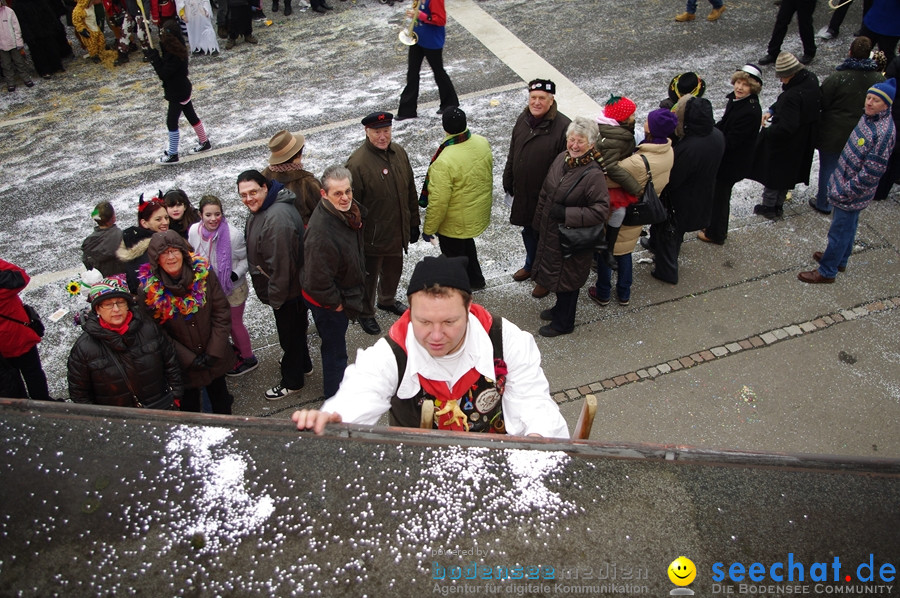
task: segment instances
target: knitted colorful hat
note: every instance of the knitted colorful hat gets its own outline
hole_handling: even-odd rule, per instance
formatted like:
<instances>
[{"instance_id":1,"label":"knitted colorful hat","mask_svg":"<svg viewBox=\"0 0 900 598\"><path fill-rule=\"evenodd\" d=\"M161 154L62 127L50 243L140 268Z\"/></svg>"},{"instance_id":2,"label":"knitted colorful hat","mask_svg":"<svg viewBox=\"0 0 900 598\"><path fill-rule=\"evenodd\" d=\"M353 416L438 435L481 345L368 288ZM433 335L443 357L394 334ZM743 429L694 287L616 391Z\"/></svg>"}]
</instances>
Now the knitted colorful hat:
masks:
<instances>
[{"instance_id":1,"label":"knitted colorful hat","mask_svg":"<svg viewBox=\"0 0 900 598\"><path fill-rule=\"evenodd\" d=\"M785 78L790 77L805 68L791 52L781 52L776 59L775 68L776 77L781 78Z\"/></svg>"},{"instance_id":2,"label":"knitted colorful hat","mask_svg":"<svg viewBox=\"0 0 900 598\"><path fill-rule=\"evenodd\" d=\"M105 278L91 286L88 296L88 300L92 307L95 311L100 304L107 299L121 297L127 300L130 308L133 300L127 286L125 274L117 274Z\"/></svg>"},{"instance_id":3,"label":"knitted colorful hat","mask_svg":"<svg viewBox=\"0 0 900 598\"><path fill-rule=\"evenodd\" d=\"M891 107L896 95L896 78L892 78L876 84L869 88L867 93L876 96L886 103L888 107Z\"/></svg>"},{"instance_id":4,"label":"knitted colorful hat","mask_svg":"<svg viewBox=\"0 0 900 598\"><path fill-rule=\"evenodd\" d=\"M636 104L631 100L626 97L614 96L613 94L606 103L604 107L603 113L607 118L611 118L619 122L624 122L636 111Z\"/></svg>"},{"instance_id":5,"label":"knitted colorful hat","mask_svg":"<svg viewBox=\"0 0 900 598\"><path fill-rule=\"evenodd\" d=\"M674 77L670 82L668 89L668 95L673 104L684 95L692 95L696 97L702 97L705 92L705 83L695 72L685 72Z\"/></svg>"},{"instance_id":6,"label":"knitted colorful hat","mask_svg":"<svg viewBox=\"0 0 900 598\"><path fill-rule=\"evenodd\" d=\"M528 83L528 91L543 91L551 94L555 94L555 84L551 80L535 79Z\"/></svg>"}]
</instances>

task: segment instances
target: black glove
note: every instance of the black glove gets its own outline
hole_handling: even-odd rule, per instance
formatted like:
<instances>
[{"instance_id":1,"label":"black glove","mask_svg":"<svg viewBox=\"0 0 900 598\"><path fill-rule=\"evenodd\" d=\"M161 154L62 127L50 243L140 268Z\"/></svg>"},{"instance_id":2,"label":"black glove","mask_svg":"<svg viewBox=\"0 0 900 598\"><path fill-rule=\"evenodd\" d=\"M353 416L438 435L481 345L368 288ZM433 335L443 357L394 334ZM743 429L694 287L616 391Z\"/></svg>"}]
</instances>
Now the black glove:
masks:
<instances>
[{"instance_id":1,"label":"black glove","mask_svg":"<svg viewBox=\"0 0 900 598\"><path fill-rule=\"evenodd\" d=\"M414 225L410 225L410 234L409 243L412 244L416 243L419 239L420 233L420 228Z\"/></svg>"},{"instance_id":2,"label":"black glove","mask_svg":"<svg viewBox=\"0 0 900 598\"><path fill-rule=\"evenodd\" d=\"M150 59L154 58L154 56L158 56L158 51L154 48L145 48L143 51L144 56Z\"/></svg>"},{"instance_id":3,"label":"black glove","mask_svg":"<svg viewBox=\"0 0 900 598\"><path fill-rule=\"evenodd\" d=\"M564 222L566 217L566 209L564 205L557 203L552 205L550 209L550 217L555 220L559 221Z\"/></svg>"},{"instance_id":4,"label":"black glove","mask_svg":"<svg viewBox=\"0 0 900 598\"><path fill-rule=\"evenodd\" d=\"M197 355L190 366L195 369L204 370L209 369L213 364L214 358L205 353Z\"/></svg>"},{"instance_id":5,"label":"black glove","mask_svg":"<svg viewBox=\"0 0 900 598\"><path fill-rule=\"evenodd\" d=\"M237 274L233 271L232 271L230 275L230 278L232 282L234 282L238 281L239 278Z\"/></svg>"},{"instance_id":6,"label":"black glove","mask_svg":"<svg viewBox=\"0 0 900 598\"><path fill-rule=\"evenodd\" d=\"M90 37L90 33L89 30L85 29L80 31L79 30L78 34L83 37Z\"/></svg>"}]
</instances>

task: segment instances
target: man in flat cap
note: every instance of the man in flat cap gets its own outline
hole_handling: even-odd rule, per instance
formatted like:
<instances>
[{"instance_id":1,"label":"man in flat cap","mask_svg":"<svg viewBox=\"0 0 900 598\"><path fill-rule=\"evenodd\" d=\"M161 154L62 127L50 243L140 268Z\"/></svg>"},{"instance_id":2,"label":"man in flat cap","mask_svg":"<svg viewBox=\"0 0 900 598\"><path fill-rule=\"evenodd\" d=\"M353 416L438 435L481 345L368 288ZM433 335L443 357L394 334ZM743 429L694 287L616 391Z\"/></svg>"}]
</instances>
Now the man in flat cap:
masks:
<instances>
[{"instance_id":1,"label":"man in flat cap","mask_svg":"<svg viewBox=\"0 0 900 598\"><path fill-rule=\"evenodd\" d=\"M419 427L423 403L434 403L432 428L443 430L534 435L558 438L569 438L568 428L549 392L549 386L541 367L541 356L532 335L474 303L464 257L428 256L416 265L407 292L410 308L391 328L388 336L358 354L355 363L348 367L338 393L323 405L322 410L303 410L293 413L292 419L300 430L311 429L320 435L327 423L347 422L373 424L389 409L392 425Z\"/></svg>"},{"instance_id":2,"label":"man in flat cap","mask_svg":"<svg viewBox=\"0 0 900 598\"><path fill-rule=\"evenodd\" d=\"M503 175L503 186L506 193L513 198L509 223L522 227L521 233L525 250L524 266L513 274L513 279L518 282L529 280L538 242L538 234L531 226L542 186L550 166L555 158L566 149L566 130L571 121L567 116L558 111L555 99L555 85L551 80L535 79L528 83L528 104L518 118L513 128L508 156ZM538 286L532 294L539 298L550 293L547 289Z\"/></svg>"},{"instance_id":3,"label":"man in flat cap","mask_svg":"<svg viewBox=\"0 0 900 598\"><path fill-rule=\"evenodd\" d=\"M418 241L420 223L413 171L406 151L398 144L392 141L392 129L393 115L388 112L375 112L362 119L366 138L360 147L353 152L345 166L353 175L353 198L367 210L363 231L366 276L365 285L365 305L358 318L361 327L368 334L380 334L381 330L375 318L376 296L379 309L401 316L408 307L395 298L403 267L403 253L407 250L408 244Z\"/></svg>"}]
</instances>

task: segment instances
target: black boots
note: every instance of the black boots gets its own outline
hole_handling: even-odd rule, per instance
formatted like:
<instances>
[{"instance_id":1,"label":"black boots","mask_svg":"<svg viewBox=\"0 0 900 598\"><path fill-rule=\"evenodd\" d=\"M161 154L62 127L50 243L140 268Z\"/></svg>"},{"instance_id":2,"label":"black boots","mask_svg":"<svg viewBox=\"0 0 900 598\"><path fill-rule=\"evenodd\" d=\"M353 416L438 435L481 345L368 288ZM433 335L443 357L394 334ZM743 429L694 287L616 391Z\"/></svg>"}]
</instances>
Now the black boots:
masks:
<instances>
[{"instance_id":1,"label":"black boots","mask_svg":"<svg viewBox=\"0 0 900 598\"><path fill-rule=\"evenodd\" d=\"M273 13L278 12L279 8L279 0L272 0L272 3L271 10Z\"/></svg>"},{"instance_id":2,"label":"black boots","mask_svg":"<svg viewBox=\"0 0 900 598\"><path fill-rule=\"evenodd\" d=\"M292 0L284 0L284 15L287 16L291 15L293 11L291 3L292 3Z\"/></svg>"}]
</instances>

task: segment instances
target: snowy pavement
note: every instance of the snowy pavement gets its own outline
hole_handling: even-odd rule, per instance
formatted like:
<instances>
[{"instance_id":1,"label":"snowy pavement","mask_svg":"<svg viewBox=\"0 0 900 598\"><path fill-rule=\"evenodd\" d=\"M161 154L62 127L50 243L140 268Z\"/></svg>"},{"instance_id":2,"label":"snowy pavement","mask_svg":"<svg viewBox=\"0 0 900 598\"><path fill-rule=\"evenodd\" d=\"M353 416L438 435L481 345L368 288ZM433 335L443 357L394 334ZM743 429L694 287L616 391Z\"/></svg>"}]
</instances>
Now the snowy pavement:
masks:
<instances>
[{"instance_id":1,"label":"snowy pavement","mask_svg":"<svg viewBox=\"0 0 900 598\"><path fill-rule=\"evenodd\" d=\"M306 134L305 166L316 174L345 159L364 140L360 119L372 110L394 110L405 79L406 51L397 40L406 6L360 0L338 3L327 16L300 9L289 18L275 12L272 25L253 24L260 43L190 60L194 102L215 150L166 167L153 164L166 144L162 88L152 68L137 59L113 71L76 57L65 74L1 97L0 189L6 208L0 214L0 256L25 268L36 282L21 295L46 317L58 309L78 310L85 304L68 296L63 284L80 270L80 243L91 230L90 209L103 198L114 203L122 229L135 223L137 196L181 186L195 202L207 192L221 197L230 221L242 224L245 214L233 184L239 171L266 165L266 139L282 127ZM494 150L495 199L490 227L476 242L489 287L476 299L528 330L538 330L538 312L551 304L530 298L530 283L513 284L509 275L521 266L523 252L518 229L509 225L500 182L512 125L525 102L523 75L548 64L571 82L571 94L556 96L565 114L592 116L591 101L602 104L613 92L637 101L639 121L662 99L671 76L694 69L708 82L706 96L721 116L732 71L763 54L776 11L767 0L735 0L717 23L706 23L704 2L694 23L674 23L679 8L665 1L451 0L445 64L468 115L471 130L487 137ZM723 248L685 242L682 283L674 288L651 279L648 266L637 265L632 306L600 310L583 295L573 336L539 340L550 385L572 423L585 388L710 349L897 295L897 194L863 214L854 268L827 289L802 287L794 274L810 267L809 253L823 246L828 223L804 205L817 188L815 163L810 187L799 187L783 221L774 224L751 215L762 188L745 180L734 189L730 242ZM900 418L900 388L896 380L897 352L888 339L896 335L898 309L889 309L812 334L715 361L602 392L603 413L594 429L597 438L827 453L900 455L900 444L891 430ZM230 382L237 414L286 416L296 403L314 401L321 393L320 365L301 395L272 404L261 393L276 382L278 350L271 311L251 296L245 318L263 364L257 371ZM396 123L393 136L410 154L418 185L442 136L434 83L424 65L418 119ZM53 395L65 396L65 357L81 330L70 325L70 314L49 328L40 350ZM822 43L812 68L822 80L845 55L850 37ZM772 103L780 90L771 67L766 67L762 104ZM352 325L347 339L351 355L374 340ZM437 249L420 242L410 249L403 286L414 262ZM789 31L784 50L800 52L795 24ZM194 142L194 133L182 119L182 152ZM851 33L859 23L858 9L851 9L843 30ZM814 17L818 30L831 12L821 7ZM854 364L836 359L839 352L856 355ZM813 422L802 415L824 409ZM318 337L309 340L317 358ZM383 329L392 320L379 315Z\"/></svg>"}]
</instances>

